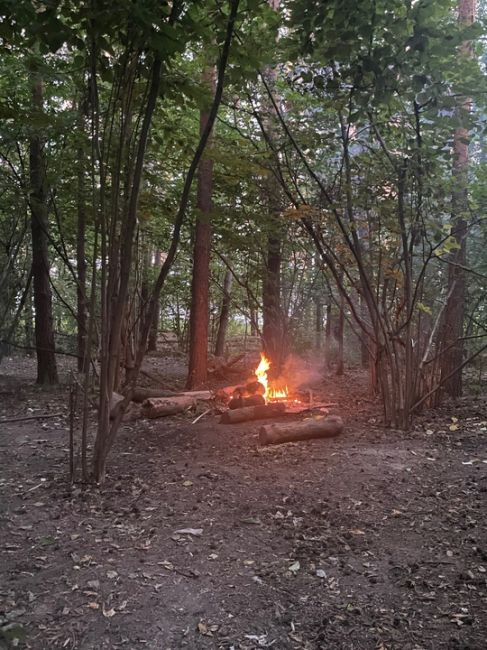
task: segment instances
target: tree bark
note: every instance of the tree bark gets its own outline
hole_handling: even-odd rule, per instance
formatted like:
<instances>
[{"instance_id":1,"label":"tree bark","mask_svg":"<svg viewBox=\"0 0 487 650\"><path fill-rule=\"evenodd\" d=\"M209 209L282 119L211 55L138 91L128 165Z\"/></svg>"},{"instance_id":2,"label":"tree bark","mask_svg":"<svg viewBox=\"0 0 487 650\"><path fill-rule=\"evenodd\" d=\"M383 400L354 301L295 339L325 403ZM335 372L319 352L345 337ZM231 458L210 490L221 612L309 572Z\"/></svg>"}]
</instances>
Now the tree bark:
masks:
<instances>
[{"instance_id":1,"label":"tree bark","mask_svg":"<svg viewBox=\"0 0 487 650\"><path fill-rule=\"evenodd\" d=\"M230 302L231 298L230 294L232 283L232 275L231 270L227 269L224 277L222 302L216 339L215 350L215 356L223 356L224 352L230 309Z\"/></svg>"},{"instance_id":2,"label":"tree bark","mask_svg":"<svg viewBox=\"0 0 487 650\"><path fill-rule=\"evenodd\" d=\"M208 370L207 364L208 348L209 313L209 293L211 230L213 163L211 158L205 157L200 161L198 175L197 198L197 211L195 235L190 321L189 360L188 375L186 385L189 389L206 382ZM214 93L215 81L213 69L208 68L203 75L205 82ZM200 113L200 135L204 132L208 119L208 114L205 110Z\"/></svg>"},{"instance_id":3,"label":"tree bark","mask_svg":"<svg viewBox=\"0 0 487 650\"><path fill-rule=\"evenodd\" d=\"M32 243L32 265L35 319L34 324L37 361L37 384L56 384L58 380L56 361L53 325L52 296L49 274L50 270L48 246L48 230L47 187L45 163L43 149L43 143L39 133L34 133L30 140L29 152L30 174L30 199ZM43 87L41 78L36 77L32 78L32 94L33 108L36 113L41 114L43 110Z\"/></svg>"},{"instance_id":4,"label":"tree bark","mask_svg":"<svg viewBox=\"0 0 487 650\"><path fill-rule=\"evenodd\" d=\"M452 235L458 245L457 249L452 252L448 272L448 297L442 334L441 381L444 381L444 389L450 397L456 398L462 395L462 373L461 366L463 361L464 343L462 339L464 326L466 297L466 274L464 268L466 264L468 217L468 192L469 132L467 128L462 126L455 129L453 151L453 169L454 189L452 197L452 214L453 220ZM470 25L475 21L476 7L476 0L459 0L459 23L464 26ZM466 97L457 110L458 117L466 119L471 109L471 100ZM460 49L460 55L468 58L472 56L471 42L464 42Z\"/></svg>"}]
</instances>

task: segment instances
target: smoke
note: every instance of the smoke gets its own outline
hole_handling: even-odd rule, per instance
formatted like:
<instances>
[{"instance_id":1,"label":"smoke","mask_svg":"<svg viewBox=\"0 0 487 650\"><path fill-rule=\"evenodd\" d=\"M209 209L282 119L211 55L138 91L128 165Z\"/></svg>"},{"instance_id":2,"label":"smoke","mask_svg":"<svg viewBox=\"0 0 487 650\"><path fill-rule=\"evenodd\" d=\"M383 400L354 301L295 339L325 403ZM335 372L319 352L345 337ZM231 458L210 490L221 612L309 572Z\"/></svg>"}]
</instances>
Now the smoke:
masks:
<instances>
[{"instance_id":1,"label":"smoke","mask_svg":"<svg viewBox=\"0 0 487 650\"><path fill-rule=\"evenodd\" d=\"M304 359L296 355L290 354L285 362L281 378L275 383L278 384L280 383L287 384L289 390L296 390L302 387L309 387L322 381L323 377L322 360L318 360Z\"/></svg>"}]
</instances>

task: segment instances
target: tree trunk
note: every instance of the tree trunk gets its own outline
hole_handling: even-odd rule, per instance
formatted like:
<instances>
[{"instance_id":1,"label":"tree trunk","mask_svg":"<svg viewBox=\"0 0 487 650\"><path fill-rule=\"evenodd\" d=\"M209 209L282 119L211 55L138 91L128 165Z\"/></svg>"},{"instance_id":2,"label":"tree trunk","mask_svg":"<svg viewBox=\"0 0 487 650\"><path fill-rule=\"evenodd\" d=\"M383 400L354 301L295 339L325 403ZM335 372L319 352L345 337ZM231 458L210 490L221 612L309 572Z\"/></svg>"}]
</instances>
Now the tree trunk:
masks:
<instances>
[{"instance_id":1,"label":"tree trunk","mask_svg":"<svg viewBox=\"0 0 487 650\"><path fill-rule=\"evenodd\" d=\"M330 301L326 306L325 336L325 363L327 368L330 369L331 359L331 349L332 327L332 306Z\"/></svg>"},{"instance_id":2,"label":"tree trunk","mask_svg":"<svg viewBox=\"0 0 487 650\"><path fill-rule=\"evenodd\" d=\"M445 380L444 389L451 397L456 398L462 395L462 371L460 367L463 361L464 345L462 340L465 316L466 290L466 276L464 268L466 264L468 201L468 153L469 131L464 126L455 129L453 152L453 169L454 189L452 197L452 216L453 220L452 235L459 247L451 253L448 274L448 298L442 335L441 380ZM476 0L459 0L459 22L465 26L474 23L476 11ZM471 109L471 101L465 97L463 103L457 110L458 117L466 119ZM472 57L471 43L466 42L460 48L461 56Z\"/></svg>"},{"instance_id":3,"label":"tree trunk","mask_svg":"<svg viewBox=\"0 0 487 650\"><path fill-rule=\"evenodd\" d=\"M197 195L197 211L195 237L190 318L189 359L188 375L186 385L190 389L205 382L207 378L208 333L209 325L209 273L211 238L211 227L213 162L210 158L203 158L199 165ZM213 69L208 68L204 74L204 80L214 92L215 83ZM208 114L205 110L200 113L200 135L204 131L208 118Z\"/></svg>"},{"instance_id":4,"label":"tree trunk","mask_svg":"<svg viewBox=\"0 0 487 650\"><path fill-rule=\"evenodd\" d=\"M228 325L230 308L230 302L231 298L230 294L232 283L232 276L231 271L227 268L224 279L222 302L215 347L215 356L219 357L224 355L224 351L226 338L226 334Z\"/></svg>"},{"instance_id":5,"label":"tree trunk","mask_svg":"<svg viewBox=\"0 0 487 650\"><path fill-rule=\"evenodd\" d=\"M157 347L157 341L159 325L159 319L160 309L158 305L154 312L148 339L148 351L156 351ZM162 263L162 252L156 249L154 261L154 266L158 274Z\"/></svg>"},{"instance_id":6,"label":"tree trunk","mask_svg":"<svg viewBox=\"0 0 487 650\"><path fill-rule=\"evenodd\" d=\"M77 271L77 347L78 359L77 363L79 372L85 372L89 361L86 352L87 326L86 281L87 268L86 259L85 241L86 233L86 203L85 170L86 159L83 146L79 146L78 151L77 206L77 236L76 249ZM84 112L80 106L80 115L79 122L82 129L84 125Z\"/></svg>"},{"instance_id":7,"label":"tree trunk","mask_svg":"<svg viewBox=\"0 0 487 650\"><path fill-rule=\"evenodd\" d=\"M56 384L58 379L55 352L52 305L52 296L49 275L50 271L48 249L48 227L47 188L45 164L43 150L43 143L39 134L35 133L30 140L29 154L30 172L30 195L32 246L32 264L35 318L35 339L37 359L37 384ZM36 76L32 83L32 97L34 111L41 115L43 109L43 92L42 81Z\"/></svg>"},{"instance_id":8,"label":"tree trunk","mask_svg":"<svg viewBox=\"0 0 487 650\"><path fill-rule=\"evenodd\" d=\"M319 295L315 300L315 346L318 350L322 348L323 320L323 306L321 302Z\"/></svg>"},{"instance_id":9,"label":"tree trunk","mask_svg":"<svg viewBox=\"0 0 487 650\"><path fill-rule=\"evenodd\" d=\"M345 322L344 307L344 299L342 293L340 296L339 312L336 331L335 334L337 340L338 346L337 358L336 375L343 375L344 371L344 326Z\"/></svg>"}]
</instances>

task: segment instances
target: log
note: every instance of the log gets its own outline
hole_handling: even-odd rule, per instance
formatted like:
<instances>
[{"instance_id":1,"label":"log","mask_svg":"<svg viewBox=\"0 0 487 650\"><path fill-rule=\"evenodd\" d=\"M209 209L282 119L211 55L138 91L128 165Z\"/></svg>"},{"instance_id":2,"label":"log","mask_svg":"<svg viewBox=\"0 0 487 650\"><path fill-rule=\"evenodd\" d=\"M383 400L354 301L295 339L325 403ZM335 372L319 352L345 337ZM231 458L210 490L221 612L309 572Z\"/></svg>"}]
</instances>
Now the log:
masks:
<instances>
[{"instance_id":1,"label":"log","mask_svg":"<svg viewBox=\"0 0 487 650\"><path fill-rule=\"evenodd\" d=\"M254 395L244 396L238 395L232 398L227 406L232 410L246 407L260 405L265 405L265 400L263 395L253 394Z\"/></svg>"},{"instance_id":2,"label":"log","mask_svg":"<svg viewBox=\"0 0 487 650\"><path fill-rule=\"evenodd\" d=\"M236 364L245 357L245 353L241 353L227 360L221 357L214 357L209 359L208 366L208 371L216 376L224 376L227 371L228 371Z\"/></svg>"},{"instance_id":3,"label":"log","mask_svg":"<svg viewBox=\"0 0 487 650\"><path fill-rule=\"evenodd\" d=\"M155 388L136 388L133 393L132 397L132 401L137 402L143 402L151 398L170 398L184 396L189 396L194 398L194 399L206 401L210 400L213 396L211 391L200 391L178 392Z\"/></svg>"},{"instance_id":4,"label":"log","mask_svg":"<svg viewBox=\"0 0 487 650\"><path fill-rule=\"evenodd\" d=\"M259 441L261 445L279 444L288 442L305 440L316 438L331 437L339 435L343 430L343 422L341 418L337 416L330 416L317 420L315 419L283 424L279 423L261 426L259 433Z\"/></svg>"},{"instance_id":5,"label":"log","mask_svg":"<svg viewBox=\"0 0 487 650\"><path fill-rule=\"evenodd\" d=\"M138 387L134 389L132 396L132 401L139 403L141 403L150 398L155 398L170 397L176 395L175 391L171 391L157 388L148 388Z\"/></svg>"},{"instance_id":6,"label":"log","mask_svg":"<svg viewBox=\"0 0 487 650\"><path fill-rule=\"evenodd\" d=\"M206 390L201 390L199 391L190 391L179 393L178 395L186 396L191 397L197 400L203 401L207 401L213 398L213 394L212 391Z\"/></svg>"},{"instance_id":7,"label":"log","mask_svg":"<svg viewBox=\"0 0 487 650\"><path fill-rule=\"evenodd\" d=\"M186 409L196 405L196 399L188 395L177 396L164 398L150 398L144 401L142 405L142 417L154 418L172 415L176 414Z\"/></svg>"},{"instance_id":8,"label":"log","mask_svg":"<svg viewBox=\"0 0 487 650\"><path fill-rule=\"evenodd\" d=\"M273 404L252 406L227 411L221 415L220 423L226 423L231 424L255 420L271 418L281 416L285 411L285 404L281 403L277 403Z\"/></svg>"}]
</instances>

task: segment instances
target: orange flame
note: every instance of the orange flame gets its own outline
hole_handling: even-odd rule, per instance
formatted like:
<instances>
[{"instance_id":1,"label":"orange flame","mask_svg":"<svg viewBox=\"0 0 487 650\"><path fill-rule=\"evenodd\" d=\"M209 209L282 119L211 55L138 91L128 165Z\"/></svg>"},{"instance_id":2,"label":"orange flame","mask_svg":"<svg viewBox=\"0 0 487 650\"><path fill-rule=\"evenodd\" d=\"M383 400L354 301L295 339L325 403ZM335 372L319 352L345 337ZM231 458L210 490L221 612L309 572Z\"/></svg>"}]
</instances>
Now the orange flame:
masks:
<instances>
[{"instance_id":1,"label":"orange flame","mask_svg":"<svg viewBox=\"0 0 487 650\"><path fill-rule=\"evenodd\" d=\"M264 397L266 403L275 400L285 400L288 396L288 387L278 388L280 389L269 387L269 383L267 373L271 365L270 360L266 357L264 353L261 353L261 360L255 372L258 380L265 388Z\"/></svg>"},{"instance_id":2,"label":"orange flame","mask_svg":"<svg viewBox=\"0 0 487 650\"><path fill-rule=\"evenodd\" d=\"M265 357L264 353L261 353L261 360L256 370L255 369L255 374L259 382L263 385L265 389L264 398L267 404L268 398L268 384L267 371L270 367L270 361Z\"/></svg>"}]
</instances>

